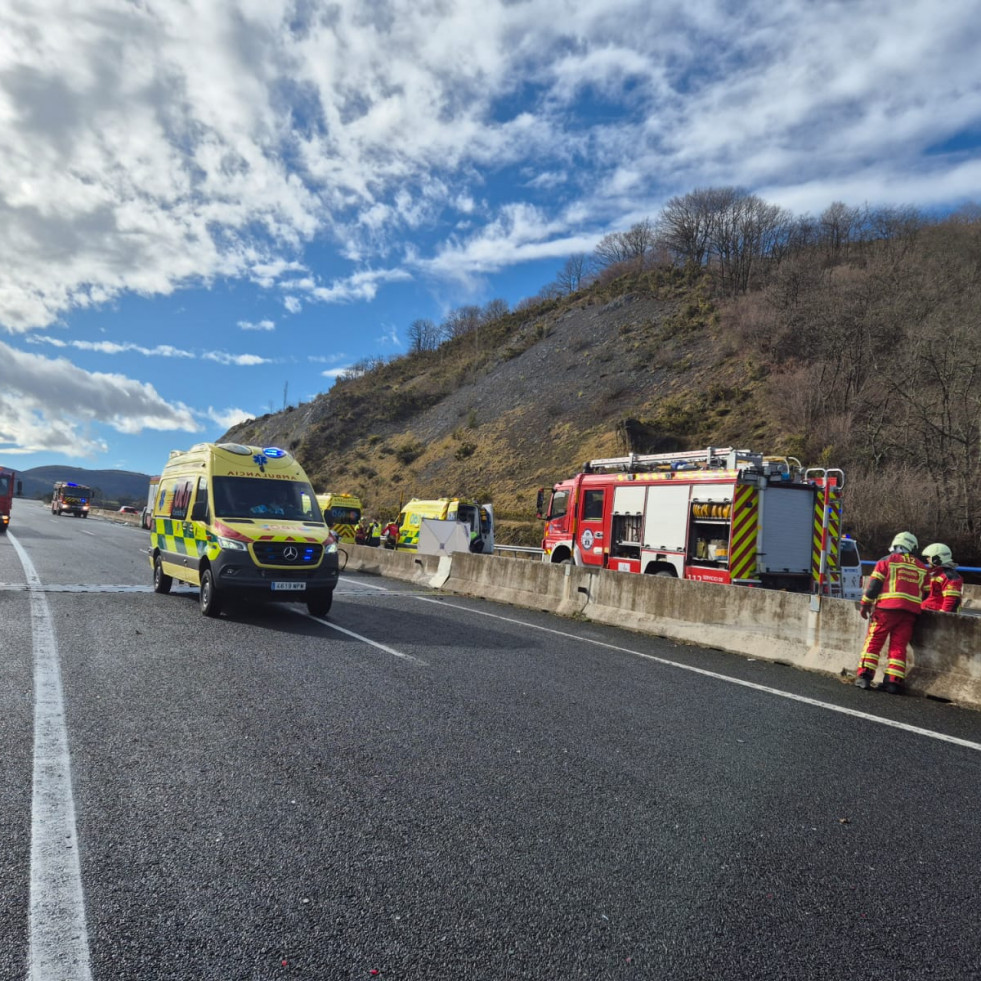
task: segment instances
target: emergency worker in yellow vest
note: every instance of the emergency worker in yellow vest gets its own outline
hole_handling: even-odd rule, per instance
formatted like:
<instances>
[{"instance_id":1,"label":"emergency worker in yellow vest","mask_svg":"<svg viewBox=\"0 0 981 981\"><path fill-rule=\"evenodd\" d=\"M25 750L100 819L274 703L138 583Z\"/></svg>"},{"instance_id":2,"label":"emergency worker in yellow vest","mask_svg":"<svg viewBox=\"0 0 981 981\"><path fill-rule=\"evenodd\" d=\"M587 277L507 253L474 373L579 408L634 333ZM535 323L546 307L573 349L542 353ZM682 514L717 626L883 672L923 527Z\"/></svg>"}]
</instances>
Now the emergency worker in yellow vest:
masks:
<instances>
[{"instance_id":1,"label":"emergency worker in yellow vest","mask_svg":"<svg viewBox=\"0 0 981 981\"><path fill-rule=\"evenodd\" d=\"M381 529L381 523L376 519L371 519L368 525L366 544L371 547L379 547L380 543Z\"/></svg>"},{"instance_id":2,"label":"emergency worker in yellow vest","mask_svg":"<svg viewBox=\"0 0 981 981\"><path fill-rule=\"evenodd\" d=\"M923 609L953 613L958 611L963 598L963 579L957 571L950 548L943 543L935 543L926 547L921 554L930 565L928 581L929 593L923 604Z\"/></svg>"},{"instance_id":3,"label":"emergency worker in yellow vest","mask_svg":"<svg viewBox=\"0 0 981 981\"><path fill-rule=\"evenodd\" d=\"M888 693L901 694L906 673L906 652L927 591L928 567L913 554L918 548L917 538L909 532L901 532L894 537L888 554L877 562L869 578L860 606L862 618L870 621L858 668L855 685L867 691L871 686L883 647L888 639L888 657L882 689Z\"/></svg>"}]
</instances>

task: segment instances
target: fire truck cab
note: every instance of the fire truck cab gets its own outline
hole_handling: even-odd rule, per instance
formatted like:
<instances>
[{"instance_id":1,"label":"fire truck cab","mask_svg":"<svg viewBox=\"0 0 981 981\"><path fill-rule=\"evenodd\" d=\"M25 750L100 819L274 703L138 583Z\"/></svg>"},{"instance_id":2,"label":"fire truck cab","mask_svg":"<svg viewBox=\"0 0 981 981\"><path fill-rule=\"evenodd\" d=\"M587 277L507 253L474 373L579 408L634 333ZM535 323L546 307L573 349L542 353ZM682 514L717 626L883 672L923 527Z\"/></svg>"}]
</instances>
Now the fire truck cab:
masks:
<instances>
[{"instance_id":1,"label":"fire truck cab","mask_svg":"<svg viewBox=\"0 0 981 981\"><path fill-rule=\"evenodd\" d=\"M22 482L15 479L15 471L0 466L0 534L6 533L10 520L11 508L16 486L16 493L19 497L22 492Z\"/></svg>"},{"instance_id":2,"label":"fire truck cab","mask_svg":"<svg viewBox=\"0 0 981 981\"><path fill-rule=\"evenodd\" d=\"M577 475L553 486L546 511L544 490L539 492L538 516L546 521L542 545L546 562L713 582L842 595L838 562L843 478L841 470L805 470L794 457L773 457L735 448L710 448L696 452L638 455L588 461Z\"/></svg>"}]
</instances>

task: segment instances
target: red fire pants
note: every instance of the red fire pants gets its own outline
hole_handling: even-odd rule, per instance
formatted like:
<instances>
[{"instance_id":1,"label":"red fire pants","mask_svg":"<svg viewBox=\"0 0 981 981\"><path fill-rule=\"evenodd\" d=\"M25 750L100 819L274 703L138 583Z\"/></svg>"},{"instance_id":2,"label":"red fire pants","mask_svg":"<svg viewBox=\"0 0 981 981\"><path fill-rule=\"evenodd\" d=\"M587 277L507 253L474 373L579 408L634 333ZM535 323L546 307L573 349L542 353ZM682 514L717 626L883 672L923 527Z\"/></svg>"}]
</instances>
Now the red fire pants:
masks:
<instances>
[{"instance_id":1,"label":"red fire pants","mask_svg":"<svg viewBox=\"0 0 981 981\"><path fill-rule=\"evenodd\" d=\"M917 614L904 610L882 609L875 608L870 616L868 631L861 655L859 670L869 669L874 672L878 665L880 654L888 637L888 658L885 673L899 680L905 679L906 670L906 652L914 630Z\"/></svg>"}]
</instances>

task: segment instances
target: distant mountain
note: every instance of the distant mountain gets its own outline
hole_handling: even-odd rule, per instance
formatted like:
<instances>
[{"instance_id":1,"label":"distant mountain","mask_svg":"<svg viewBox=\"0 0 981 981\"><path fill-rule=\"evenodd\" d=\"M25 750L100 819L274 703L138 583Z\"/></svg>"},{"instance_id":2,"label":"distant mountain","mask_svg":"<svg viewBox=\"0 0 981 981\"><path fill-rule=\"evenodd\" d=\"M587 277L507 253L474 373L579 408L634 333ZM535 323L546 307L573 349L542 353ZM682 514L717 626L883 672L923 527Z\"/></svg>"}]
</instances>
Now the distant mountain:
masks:
<instances>
[{"instance_id":1,"label":"distant mountain","mask_svg":"<svg viewBox=\"0 0 981 981\"><path fill-rule=\"evenodd\" d=\"M44 466L16 472L23 485L23 497L37 499L50 494L56 481L71 481L91 487L96 502L104 501L117 504L132 504L141 506L145 503L148 491L149 475L134 472L117 470L90 470L68 466Z\"/></svg>"}]
</instances>

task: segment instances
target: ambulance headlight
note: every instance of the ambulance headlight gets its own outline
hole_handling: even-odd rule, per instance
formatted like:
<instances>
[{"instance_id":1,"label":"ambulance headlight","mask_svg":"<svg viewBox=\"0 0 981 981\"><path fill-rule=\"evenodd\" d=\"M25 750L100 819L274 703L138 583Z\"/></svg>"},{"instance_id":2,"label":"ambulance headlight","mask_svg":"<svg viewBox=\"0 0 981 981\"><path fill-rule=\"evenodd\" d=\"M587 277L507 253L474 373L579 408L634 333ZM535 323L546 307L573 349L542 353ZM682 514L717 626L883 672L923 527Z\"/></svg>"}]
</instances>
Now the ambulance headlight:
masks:
<instances>
[{"instance_id":1,"label":"ambulance headlight","mask_svg":"<svg viewBox=\"0 0 981 981\"><path fill-rule=\"evenodd\" d=\"M242 551L247 551L247 546L245 542L238 540L217 536L217 542L222 549Z\"/></svg>"},{"instance_id":2,"label":"ambulance headlight","mask_svg":"<svg viewBox=\"0 0 981 981\"><path fill-rule=\"evenodd\" d=\"M325 543L324 550L325 554L329 554L336 553L338 550L337 540L333 538L330 541Z\"/></svg>"}]
</instances>

